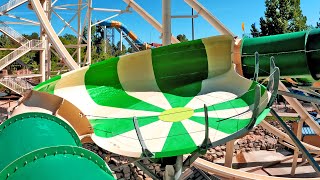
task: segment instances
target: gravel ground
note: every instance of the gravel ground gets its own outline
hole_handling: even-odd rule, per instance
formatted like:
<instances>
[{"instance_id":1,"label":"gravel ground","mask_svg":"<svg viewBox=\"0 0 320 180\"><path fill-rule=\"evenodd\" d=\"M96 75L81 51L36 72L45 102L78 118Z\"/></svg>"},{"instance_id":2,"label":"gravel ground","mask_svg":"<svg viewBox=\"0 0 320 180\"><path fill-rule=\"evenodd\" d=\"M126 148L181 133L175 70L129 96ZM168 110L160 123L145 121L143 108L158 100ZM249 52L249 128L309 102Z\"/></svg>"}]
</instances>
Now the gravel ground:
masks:
<instances>
[{"instance_id":1,"label":"gravel ground","mask_svg":"<svg viewBox=\"0 0 320 180\"><path fill-rule=\"evenodd\" d=\"M126 180L132 179L143 180L151 180L151 178L140 169L133 164L134 163L129 163L129 158L124 156L117 155L102 149L93 143L85 143L83 147L99 155L103 159L104 159L112 170L114 170L114 174L117 179ZM234 152L234 156L241 152L245 152L263 150L277 150L285 147L278 143L278 138L274 135L265 130L261 126L257 126L245 136L239 139L235 145ZM224 158L226 149L226 145L222 145L208 149L207 153L200 158L202 158L212 162L219 159ZM152 171L159 176L163 178L164 172L164 168L159 164L157 164L145 159L145 160L140 161L145 165ZM283 131L283 130L276 121L272 121L271 124L279 129ZM287 124L290 128L292 122L288 120Z\"/></svg>"}]
</instances>

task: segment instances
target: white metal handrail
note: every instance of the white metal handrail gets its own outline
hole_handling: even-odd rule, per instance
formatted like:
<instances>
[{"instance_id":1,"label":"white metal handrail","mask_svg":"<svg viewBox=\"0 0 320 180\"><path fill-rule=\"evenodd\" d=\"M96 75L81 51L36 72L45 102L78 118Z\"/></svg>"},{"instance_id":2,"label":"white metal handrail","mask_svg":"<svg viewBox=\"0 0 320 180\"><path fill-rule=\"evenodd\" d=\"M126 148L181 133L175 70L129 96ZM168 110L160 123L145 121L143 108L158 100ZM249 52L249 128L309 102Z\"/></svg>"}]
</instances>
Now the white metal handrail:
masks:
<instances>
[{"instance_id":1,"label":"white metal handrail","mask_svg":"<svg viewBox=\"0 0 320 180\"><path fill-rule=\"evenodd\" d=\"M25 90L25 89L18 84L13 81L12 81L9 79L2 79L4 78L0 79L0 83L10 89L14 91L19 94L23 93Z\"/></svg>"},{"instance_id":2,"label":"white metal handrail","mask_svg":"<svg viewBox=\"0 0 320 180\"><path fill-rule=\"evenodd\" d=\"M0 61L0 70L1 70L19 58L34 48L43 48L43 41L39 40L31 40L21 46L7 55L8 56L3 57Z\"/></svg>"},{"instance_id":3,"label":"white metal handrail","mask_svg":"<svg viewBox=\"0 0 320 180\"><path fill-rule=\"evenodd\" d=\"M22 35L16 31L12 28L2 21L0 21L0 29L1 31L9 36L10 36L17 41L22 44L23 44L29 41L28 39L27 39Z\"/></svg>"},{"instance_id":4,"label":"white metal handrail","mask_svg":"<svg viewBox=\"0 0 320 180\"><path fill-rule=\"evenodd\" d=\"M11 80L19 85L25 89L33 89L34 86L33 86L28 82L24 79L20 78L11 78Z\"/></svg>"},{"instance_id":5,"label":"white metal handrail","mask_svg":"<svg viewBox=\"0 0 320 180\"><path fill-rule=\"evenodd\" d=\"M25 80L20 78L0 78L0 83L10 89L14 91L19 94L21 94L27 90L33 89L35 87L33 86Z\"/></svg>"},{"instance_id":6,"label":"white metal handrail","mask_svg":"<svg viewBox=\"0 0 320 180\"><path fill-rule=\"evenodd\" d=\"M0 7L0 14L6 13L7 12L11 10L12 9L13 9L18 6L28 1L29 0L9 0L7 3L1 6Z\"/></svg>"}]
</instances>

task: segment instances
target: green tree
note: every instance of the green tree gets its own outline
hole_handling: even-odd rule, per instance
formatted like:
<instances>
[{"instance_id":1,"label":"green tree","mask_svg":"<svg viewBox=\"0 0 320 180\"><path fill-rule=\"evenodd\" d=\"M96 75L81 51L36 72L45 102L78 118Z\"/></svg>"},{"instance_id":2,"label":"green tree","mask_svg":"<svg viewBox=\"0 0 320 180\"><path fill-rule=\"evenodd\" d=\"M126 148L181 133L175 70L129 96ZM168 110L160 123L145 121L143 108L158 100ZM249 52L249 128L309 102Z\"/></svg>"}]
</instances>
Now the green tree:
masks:
<instances>
[{"instance_id":1,"label":"green tree","mask_svg":"<svg viewBox=\"0 0 320 180\"><path fill-rule=\"evenodd\" d=\"M179 34L177 37L177 39L181 42L187 42L188 40L185 34Z\"/></svg>"},{"instance_id":2,"label":"green tree","mask_svg":"<svg viewBox=\"0 0 320 180\"><path fill-rule=\"evenodd\" d=\"M119 42L118 40L117 45L113 45L115 44L111 45L112 53L112 55L116 57L119 56L124 55L126 52L126 48L123 44L122 47L122 52L120 49L120 40Z\"/></svg>"},{"instance_id":3,"label":"green tree","mask_svg":"<svg viewBox=\"0 0 320 180\"><path fill-rule=\"evenodd\" d=\"M66 34L64 35L59 37L61 41L64 45L76 45L78 41L77 37L74 35L70 34ZM67 49L69 53L69 54L73 54L76 50L75 48L67 48Z\"/></svg>"},{"instance_id":4,"label":"green tree","mask_svg":"<svg viewBox=\"0 0 320 180\"><path fill-rule=\"evenodd\" d=\"M34 31L31 35L23 34L23 36L29 40L36 39L40 39L39 34L35 32Z\"/></svg>"},{"instance_id":5,"label":"green tree","mask_svg":"<svg viewBox=\"0 0 320 180\"><path fill-rule=\"evenodd\" d=\"M251 24L251 35L255 37L260 36L265 36L299 31L308 29L308 27L306 24L307 18L302 13L300 5L300 0L265 0L266 11L264 12L265 16L260 18L260 31L256 28L255 24Z\"/></svg>"},{"instance_id":6,"label":"green tree","mask_svg":"<svg viewBox=\"0 0 320 180\"><path fill-rule=\"evenodd\" d=\"M130 46L129 46L127 50L128 53L134 53L135 52L133 48Z\"/></svg>"},{"instance_id":7,"label":"green tree","mask_svg":"<svg viewBox=\"0 0 320 180\"><path fill-rule=\"evenodd\" d=\"M120 46L120 41L117 42L117 47L118 49L121 53L121 55L125 54L127 51L126 47L122 42L122 51L120 51L120 48L121 44Z\"/></svg>"},{"instance_id":8,"label":"green tree","mask_svg":"<svg viewBox=\"0 0 320 180\"><path fill-rule=\"evenodd\" d=\"M7 48L18 47L18 45L12 42L12 41L8 36L2 35L0 37L0 47Z\"/></svg>"},{"instance_id":9,"label":"green tree","mask_svg":"<svg viewBox=\"0 0 320 180\"><path fill-rule=\"evenodd\" d=\"M291 1L292 14L292 18L290 22L289 23L289 28L291 32L301 31L302 30L306 30L308 27L306 23L307 21L307 17L302 14L302 11L300 5L300 0L291 0L290 3Z\"/></svg>"},{"instance_id":10,"label":"green tree","mask_svg":"<svg viewBox=\"0 0 320 180\"><path fill-rule=\"evenodd\" d=\"M256 27L254 22L251 26L250 32L251 30L251 35L254 37L258 37L262 34L260 32Z\"/></svg>"},{"instance_id":11,"label":"green tree","mask_svg":"<svg viewBox=\"0 0 320 180\"><path fill-rule=\"evenodd\" d=\"M40 62L40 52L38 51L31 51L29 52L25 55L20 58L19 59L30 67L34 69L37 69L38 65ZM29 40L38 39L40 39L39 34L35 32L34 32L29 35L27 34L23 34L24 37Z\"/></svg>"}]
</instances>

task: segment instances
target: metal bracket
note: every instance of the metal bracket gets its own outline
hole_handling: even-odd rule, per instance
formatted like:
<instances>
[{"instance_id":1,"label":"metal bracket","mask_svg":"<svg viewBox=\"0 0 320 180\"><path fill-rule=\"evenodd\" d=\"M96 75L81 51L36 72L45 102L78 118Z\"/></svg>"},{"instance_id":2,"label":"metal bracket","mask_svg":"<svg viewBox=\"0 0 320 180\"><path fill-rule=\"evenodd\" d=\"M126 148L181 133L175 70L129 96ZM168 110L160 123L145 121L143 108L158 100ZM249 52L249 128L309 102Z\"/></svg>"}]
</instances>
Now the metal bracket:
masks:
<instances>
[{"instance_id":1,"label":"metal bracket","mask_svg":"<svg viewBox=\"0 0 320 180\"><path fill-rule=\"evenodd\" d=\"M154 155L154 154L150 152L147 148L142 136L139 126L138 122L137 117L133 117L133 121L136 133L139 141L142 148L142 153L143 151L142 156L145 157L153 157Z\"/></svg>"},{"instance_id":2,"label":"metal bracket","mask_svg":"<svg viewBox=\"0 0 320 180\"><path fill-rule=\"evenodd\" d=\"M269 101L267 107L271 107L273 103L277 96L278 89L280 78L280 71L278 67L276 67L274 60L274 59L273 55L270 59L270 78L268 82L267 89L272 93Z\"/></svg>"},{"instance_id":3,"label":"metal bracket","mask_svg":"<svg viewBox=\"0 0 320 180\"><path fill-rule=\"evenodd\" d=\"M258 83L255 87L255 95L254 104L251 120L249 124L248 124L246 128L249 129L253 128L256 122L257 118L259 114L259 108L261 96L261 88L259 84Z\"/></svg>"},{"instance_id":4,"label":"metal bracket","mask_svg":"<svg viewBox=\"0 0 320 180\"><path fill-rule=\"evenodd\" d=\"M259 73L259 53L257 52L255 52L255 70L253 80L256 81L257 81Z\"/></svg>"},{"instance_id":5,"label":"metal bracket","mask_svg":"<svg viewBox=\"0 0 320 180\"><path fill-rule=\"evenodd\" d=\"M184 169L186 167L190 167L193 162L199 157L202 155L198 152L200 151L195 151L184 160L183 165Z\"/></svg>"},{"instance_id":6,"label":"metal bracket","mask_svg":"<svg viewBox=\"0 0 320 180\"><path fill-rule=\"evenodd\" d=\"M190 167L191 164L201 155L205 153L211 144L211 142L209 136L209 128L208 111L207 107L204 103L205 122L205 136L204 140L200 146L198 150L195 151L189 156L187 158L183 163L183 167Z\"/></svg>"},{"instance_id":7,"label":"metal bracket","mask_svg":"<svg viewBox=\"0 0 320 180\"><path fill-rule=\"evenodd\" d=\"M202 153L206 153L206 152L208 148L208 144L210 144L209 133L209 126L208 113L208 109L206 105L204 103L205 122L205 136L204 140L201 145L200 148L200 152Z\"/></svg>"}]
</instances>

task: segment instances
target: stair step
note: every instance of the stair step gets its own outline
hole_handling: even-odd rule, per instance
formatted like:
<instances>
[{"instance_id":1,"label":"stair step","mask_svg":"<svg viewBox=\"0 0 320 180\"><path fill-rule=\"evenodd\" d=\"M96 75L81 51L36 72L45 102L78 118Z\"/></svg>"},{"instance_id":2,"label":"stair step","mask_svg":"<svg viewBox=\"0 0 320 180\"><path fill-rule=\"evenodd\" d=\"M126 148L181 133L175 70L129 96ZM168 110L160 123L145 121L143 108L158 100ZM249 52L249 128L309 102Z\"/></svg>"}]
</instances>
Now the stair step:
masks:
<instances>
[{"instance_id":1,"label":"stair step","mask_svg":"<svg viewBox=\"0 0 320 180\"><path fill-rule=\"evenodd\" d=\"M4 4L5 5L0 6L0 15L6 13L15 8L28 1L29 0L9 0L8 3Z\"/></svg>"},{"instance_id":2,"label":"stair step","mask_svg":"<svg viewBox=\"0 0 320 180\"><path fill-rule=\"evenodd\" d=\"M33 89L34 86L33 86L28 82L27 81L20 78L0 78L0 84L1 84L15 92L19 94L23 94L24 92L28 90Z\"/></svg>"}]
</instances>

